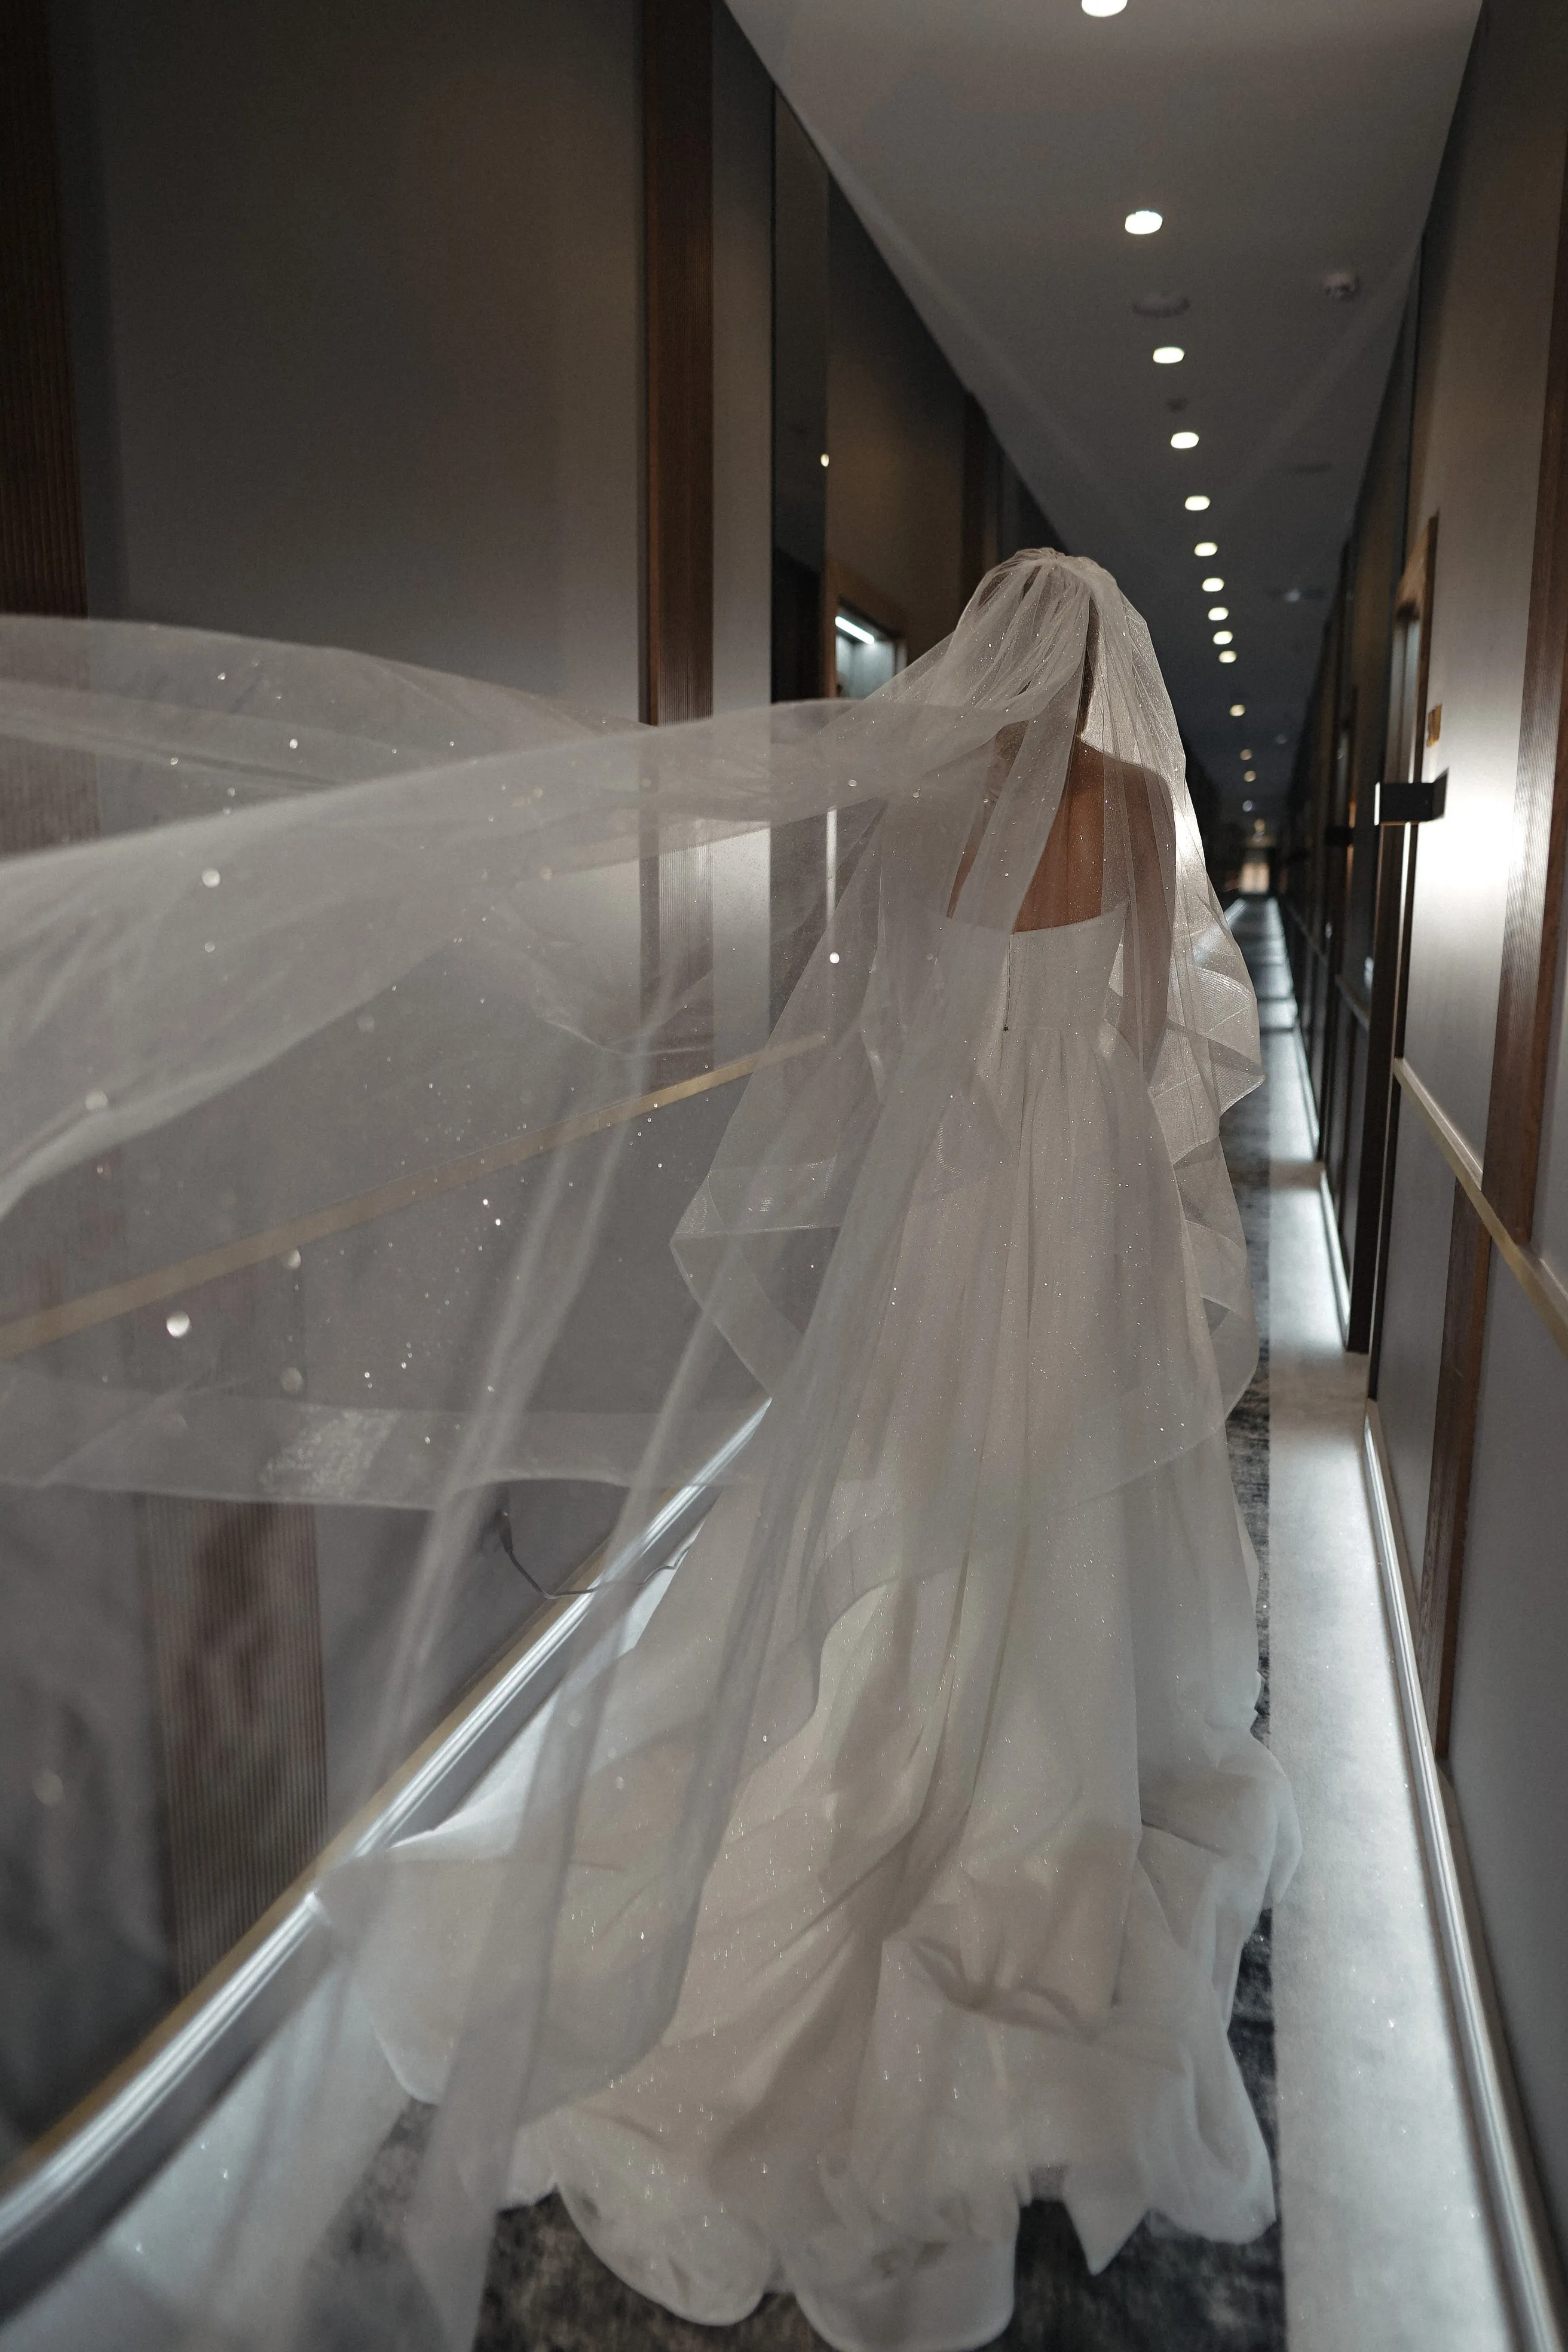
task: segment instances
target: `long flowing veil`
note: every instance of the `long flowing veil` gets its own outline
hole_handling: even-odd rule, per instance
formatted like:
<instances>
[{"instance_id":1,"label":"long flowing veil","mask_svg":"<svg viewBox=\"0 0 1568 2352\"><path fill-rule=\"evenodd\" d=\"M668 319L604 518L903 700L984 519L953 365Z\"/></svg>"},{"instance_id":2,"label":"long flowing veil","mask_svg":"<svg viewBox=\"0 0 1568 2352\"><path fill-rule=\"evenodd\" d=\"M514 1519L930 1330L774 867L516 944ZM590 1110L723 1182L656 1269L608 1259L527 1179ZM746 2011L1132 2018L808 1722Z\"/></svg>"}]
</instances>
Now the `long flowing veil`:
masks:
<instances>
[{"instance_id":1,"label":"long flowing veil","mask_svg":"<svg viewBox=\"0 0 1568 2352\"><path fill-rule=\"evenodd\" d=\"M13 807L68 808L77 839L0 862L0 1446L7 1997L0 2037L5 2201L37 2194L104 2106L100 2078L216 2012L278 1920L305 1919L325 1956L159 2179L100 2197L101 2241L128 2278L161 2228L180 2252L145 2289L170 2344L468 2344L519 2126L602 2084L648 2049L672 2014L703 1881L743 1777L810 1714L824 1637L873 1575L915 1579L942 1562L940 1511L922 1546L847 1544L833 1513L911 1200L967 1180L992 1147L973 1055L1082 730L1102 773L1103 902L1128 909L1104 1013L1141 1058L1169 1157L1124 1179L1179 1192L1197 1328L1181 1391L1086 1392L1074 1458L1084 1492L1105 1491L1213 1435L1250 1375L1256 1346L1242 1237L1217 1139L1221 1112L1260 1078L1254 998L1205 876L1173 720L1142 622L1093 564L1031 552L988 576L951 637L864 703L777 707L658 730L363 657L132 625L0 621L0 782ZM498 1795L462 1852L423 1853L410 1791L468 1740ZM396 1927L436 1876L451 1932L417 2036L399 2026ZM397 2259L341 2218L396 2145ZM551 1670L500 1749L474 1748L472 1727L547 1653ZM697 1588L669 1563L718 1494L729 1538ZM649 1668L636 1638L654 1601L689 1630L678 1673ZM171 2216L205 2130L227 2186Z\"/></svg>"}]
</instances>

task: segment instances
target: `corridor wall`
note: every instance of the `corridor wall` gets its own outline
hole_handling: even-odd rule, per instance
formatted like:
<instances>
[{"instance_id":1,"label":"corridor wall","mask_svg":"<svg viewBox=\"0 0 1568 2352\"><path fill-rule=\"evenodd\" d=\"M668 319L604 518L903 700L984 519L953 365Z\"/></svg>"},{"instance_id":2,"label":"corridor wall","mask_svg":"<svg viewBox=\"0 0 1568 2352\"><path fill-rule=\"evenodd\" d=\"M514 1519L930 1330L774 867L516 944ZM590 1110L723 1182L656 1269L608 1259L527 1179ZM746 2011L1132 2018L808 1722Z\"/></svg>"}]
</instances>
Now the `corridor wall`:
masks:
<instances>
[{"instance_id":1,"label":"corridor wall","mask_svg":"<svg viewBox=\"0 0 1568 2352\"><path fill-rule=\"evenodd\" d=\"M1559 754L1568 615L1568 503L1563 493L1568 422L1568 20L1552 0L1497 0L1482 13L1423 244L1415 305L1358 508L1292 793L1288 897L1299 996L1318 1024L1316 968L1362 952L1353 905L1373 859L1393 880L1374 950L1395 1016L1387 1150L1371 1169L1378 1230L1370 1340L1369 1464L1388 1504L1402 1565L1427 1738L1447 1779L1470 1886L1468 1920L1550 2233L1568 2247L1568 1874L1562 1866L1568 1757L1561 1670L1568 1650L1568 1580L1563 1573L1568 1460L1568 1120L1563 1065L1562 875L1546 850L1568 810L1568 762ZM1373 828L1366 802L1373 779L1400 773L1394 724L1409 645L1394 611L1402 571L1432 555L1420 652L1426 680L1415 731L1417 775L1446 778L1446 804L1430 821ZM1337 1137L1334 1054L1315 1042L1309 1057L1329 1160ZM1352 1260L1373 1203L1363 1197L1345 1236Z\"/></svg>"},{"instance_id":2,"label":"corridor wall","mask_svg":"<svg viewBox=\"0 0 1568 2352\"><path fill-rule=\"evenodd\" d=\"M964 391L841 192L833 188L829 203L826 538L829 554L879 590L905 620L908 655L914 659L954 626L963 601Z\"/></svg>"},{"instance_id":3,"label":"corridor wall","mask_svg":"<svg viewBox=\"0 0 1568 2352\"><path fill-rule=\"evenodd\" d=\"M180 0L58 0L51 20L58 103L77 169L65 176L94 611L362 647L636 714L638 706L640 446L640 103L637 1L403 0L393 8L240 0L214 12Z\"/></svg>"}]
</instances>

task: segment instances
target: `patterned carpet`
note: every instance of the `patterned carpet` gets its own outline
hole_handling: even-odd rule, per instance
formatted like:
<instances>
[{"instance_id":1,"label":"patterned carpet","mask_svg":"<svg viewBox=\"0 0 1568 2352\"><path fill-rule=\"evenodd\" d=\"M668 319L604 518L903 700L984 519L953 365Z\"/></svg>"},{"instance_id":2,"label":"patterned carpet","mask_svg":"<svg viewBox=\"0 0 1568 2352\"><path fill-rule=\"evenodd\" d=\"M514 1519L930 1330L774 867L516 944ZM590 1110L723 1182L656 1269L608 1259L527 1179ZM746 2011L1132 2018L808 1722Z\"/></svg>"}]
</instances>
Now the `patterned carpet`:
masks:
<instances>
[{"instance_id":1,"label":"patterned carpet","mask_svg":"<svg viewBox=\"0 0 1568 2352\"><path fill-rule=\"evenodd\" d=\"M1284 2352L1283 2279L1278 2223L1248 2246L1222 2246L1144 2222L1103 2273L1089 2276L1063 2207L1035 2204L1023 2213L1017 2246L1016 2309L994 2352ZM769 2296L745 2322L722 2329L681 2322L622 2285L584 2246L556 2197L499 2218L474 2352L816 2352L821 2343L789 2296ZM340 2352L384 2341L395 2312L406 2326L418 2300L395 2232L425 2119L411 2108L334 2228L321 2272L322 2299L331 2311L324 2336ZM1269 1118L1261 1091L1237 1106L1226 1120L1225 1144L1247 1242L1261 1338L1258 1370L1229 1423L1232 1475L1261 1566L1258 1619L1263 1684L1258 1728L1267 1736L1268 1647L1268 1530L1269 1473L1268 1331ZM1244 1952L1230 2038L1271 2150L1275 2143L1275 2076L1270 1922L1266 1914ZM1236 930L1264 998L1275 990L1273 910L1254 901L1240 917ZM326 2283L345 2259L357 2284L346 2303Z\"/></svg>"}]
</instances>

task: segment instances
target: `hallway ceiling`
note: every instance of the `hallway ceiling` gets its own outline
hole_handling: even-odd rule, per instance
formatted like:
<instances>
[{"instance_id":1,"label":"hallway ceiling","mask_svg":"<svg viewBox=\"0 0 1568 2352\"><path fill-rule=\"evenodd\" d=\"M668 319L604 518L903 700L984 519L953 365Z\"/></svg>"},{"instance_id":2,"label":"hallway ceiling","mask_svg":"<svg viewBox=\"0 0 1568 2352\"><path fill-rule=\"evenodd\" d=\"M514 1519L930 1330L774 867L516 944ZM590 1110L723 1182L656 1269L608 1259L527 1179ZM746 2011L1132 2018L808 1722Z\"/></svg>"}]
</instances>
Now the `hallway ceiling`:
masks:
<instances>
[{"instance_id":1,"label":"hallway ceiling","mask_svg":"<svg viewBox=\"0 0 1568 2352\"><path fill-rule=\"evenodd\" d=\"M1148 619L1184 732L1237 814L1244 796L1271 814L1281 802L1318 646L1477 13L1477 0L1130 0L1121 15L1091 18L1076 0L731 0L731 7L953 366L987 409L995 430L1070 549L1105 562ZM1179 316L1140 316L1134 302L1158 293L1186 298ZM1144 206L1164 216L1157 234L1128 235L1123 217ZM1233 631L1237 662L1222 667L1210 638L1220 625ZM1323 283L1331 272L1353 271L1361 290L1336 301ZM1180 364L1154 365L1152 349L1173 342L1186 352ZM1171 433L1196 431L1196 448L1174 451ZM1243 785L1242 750L1252 751L1257 785ZM1208 512L1187 513L1186 494L1208 493ZM1192 552L1204 538L1219 542L1212 562ZM1225 624L1205 617L1215 601L1230 608Z\"/></svg>"}]
</instances>

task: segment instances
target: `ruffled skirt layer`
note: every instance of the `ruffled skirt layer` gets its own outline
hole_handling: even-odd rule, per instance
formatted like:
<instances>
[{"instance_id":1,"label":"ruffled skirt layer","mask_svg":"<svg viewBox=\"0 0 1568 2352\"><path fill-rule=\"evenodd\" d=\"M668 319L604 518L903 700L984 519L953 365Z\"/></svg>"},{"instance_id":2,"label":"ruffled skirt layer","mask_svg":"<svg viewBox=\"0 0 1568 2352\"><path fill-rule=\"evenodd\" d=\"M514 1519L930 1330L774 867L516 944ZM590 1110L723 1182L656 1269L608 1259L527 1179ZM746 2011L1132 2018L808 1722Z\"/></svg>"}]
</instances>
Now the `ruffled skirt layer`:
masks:
<instances>
[{"instance_id":1,"label":"ruffled skirt layer","mask_svg":"<svg viewBox=\"0 0 1568 2352\"><path fill-rule=\"evenodd\" d=\"M704 1894L676 2016L653 2051L601 2093L525 2130L513 2154L510 2196L526 2202L558 2186L582 2233L624 2280L689 2319L735 2322L769 2289L790 2289L819 2333L844 2352L949 2352L990 2341L1008 2322L1018 2208L1039 2195L1065 2200L1092 2269L1106 2264L1147 2210L1216 2240L1251 2238L1274 2214L1269 2159L1226 2035L1242 1945L1297 1853L1289 1790L1257 1738L1256 1562L1236 1506L1176 1190L1139 1069L1119 1038L1071 1013L1103 1002L1103 922L1016 941L1006 999L982 1052L965 1150L934 1162L905 1223L897 1283L822 1546L837 1589L857 1594L826 1636L809 1717L742 1782ZM642 1639L656 1651L689 1637L705 1580L744 1538L744 1490L719 1505ZM992 1123L993 1148L973 1166L975 1104Z\"/></svg>"}]
</instances>

